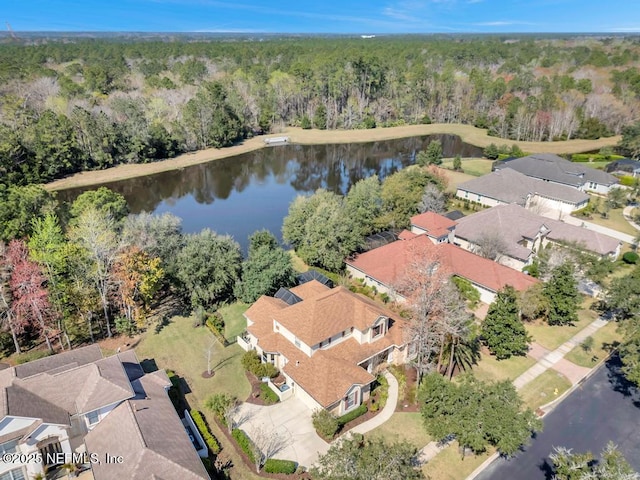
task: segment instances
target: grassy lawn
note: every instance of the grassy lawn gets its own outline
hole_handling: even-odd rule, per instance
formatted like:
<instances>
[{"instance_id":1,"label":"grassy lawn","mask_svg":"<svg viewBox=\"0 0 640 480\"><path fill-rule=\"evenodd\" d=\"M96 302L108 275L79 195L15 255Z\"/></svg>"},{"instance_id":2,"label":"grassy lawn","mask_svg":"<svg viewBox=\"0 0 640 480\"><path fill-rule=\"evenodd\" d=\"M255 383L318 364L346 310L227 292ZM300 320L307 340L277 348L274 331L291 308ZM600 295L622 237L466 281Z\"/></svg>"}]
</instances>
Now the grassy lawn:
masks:
<instances>
[{"instance_id":1,"label":"grassy lawn","mask_svg":"<svg viewBox=\"0 0 640 480\"><path fill-rule=\"evenodd\" d=\"M309 266L296 254L295 250L292 249L288 251L291 257L292 265L294 269L298 272L305 272L309 270Z\"/></svg>"},{"instance_id":2,"label":"grassy lawn","mask_svg":"<svg viewBox=\"0 0 640 480\"><path fill-rule=\"evenodd\" d=\"M469 180L476 178L475 176L468 174L445 169L439 170L447 177L448 181L448 185L445 192L456 193L458 185Z\"/></svg>"},{"instance_id":3,"label":"grassy lawn","mask_svg":"<svg viewBox=\"0 0 640 480\"><path fill-rule=\"evenodd\" d=\"M366 435L372 437L380 437L388 442L399 441L406 441L417 448L420 449L429 443L433 439L426 433L420 412L395 412L389 420L379 427Z\"/></svg>"},{"instance_id":4,"label":"grassy lawn","mask_svg":"<svg viewBox=\"0 0 640 480\"><path fill-rule=\"evenodd\" d=\"M485 453L478 455L467 455L463 459L459 451L457 442L453 442L450 446L446 448L435 457L424 465L422 471L426 477L435 480L463 480L468 476L495 452L495 449L491 448Z\"/></svg>"},{"instance_id":5,"label":"grassy lawn","mask_svg":"<svg viewBox=\"0 0 640 480\"><path fill-rule=\"evenodd\" d=\"M583 309L578 312L579 320L572 326L568 325L564 326L550 326L546 323L542 321L538 321L526 324L525 326L530 335L533 337L533 341L549 350L554 350L592 322L597 319L597 313L591 310Z\"/></svg>"},{"instance_id":6,"label":"grassy lawn","mask_svg":"<svg viewBox=\"0 0 640 480\"><path fill-rule=\"evenodd\" d=\"M491 172L491 168L493 161L482 158L461 158L463 173L477 177L482 176ZM453 169L453 159L445 159L441 166L448 169Z\"/></svg>"},{"instance_id":7,"label":"grassy lawn","mask_svg":"<svg viewBox=\"0 0 640 480\"><path fill-rule=\"evenodd\" d=\"M192 407L198 408L210 394L221 392L226 392L243 400L250 394L250 387L239 360L244 352L237 344L225 348L218 342L208 329L204 327L194 328L192 318L176 317L157 334L152 330L145 334L136 350L139 360L152 359L159 369L170 369L175 371L177 375L185 380L190 392L185 396ZM202 378L202 373L207 370L207 350L212 347L212 365L215 375L209 379Z\"/></svg>"},{"instance_id":8,"label":"grassy lawn","mask_svg":"<svg viewBox=\"0 0 640 480\"><path fill-rule=\"evenodd\" d=\"M238 301L234 303L221 308L219 310L225 321L225 338L230 341L231 341L245 330L246 326L246 320L243 316L243 314L249 307L249 305Z\"/></svg>"},{"instance_id":9,"label":"grassy lawn","mask_svg":"<svg viewBox=\"0 0 640 480\"><path fill-rule=\"evenodd\" d=\"M494 356L482 353L481 359L473 369L473 373L476 378L485 381L495 381L508 379L513 380L537 362L534 359L526 356L520 356L514 357L504 360L497 360Z\"/></svg>"},{"instance_id":10,"label":"grassy lawn","mask_svg":"<svg viewBox=\"0 0 640 480\"><path fill-rule=\"evenodd\" d=\"M622 209L613 209L609 211L609 216L605 219L599 214L593 214L591 219L586 219L585 221L589 222L609 228L631 235L635 237L639 231L632 227L629 223L623 216ZM600 200L602 209L602 207L604 200Z\"/></svg>"},{"instance_id":11,"label":"grassy lawn","mask_svg":"<svg viewBox=\"0 0 640 480\"><path fill-rule=\"evenodd\" d=\"M622 337L617 331L618 324L614 322L610 322L593 335L594 343L591 351L587 352L579 345L570 351L565 358L570 361L578 365L585 367L592 367L609 354L612 344L621 341Z\"/></svg>"},{"instance_id":12,"label":"grassy lawn","mask_svg":"<svg viewBox=\"0 0 640 480\"><path fill-rule=\"evenodd\" d=\"M549 403L571 387L571 384L565 376L551 369L546 371L522 388L519 393L526 405L534 410L543 405Z\"/></svg>"},{"instance_id":13,"label":"grassy lawn","mask_svg":"<svg viewBox=\"0 0 640 480\"><path fill-rule=\"evenodd\" d=\"M580 164L585 166L588 167L596 169L603 170L605 166L609 164L613 160L609 160L607 161L603 161L583 162L579 162Z\"/></svg>"}]
</instances>

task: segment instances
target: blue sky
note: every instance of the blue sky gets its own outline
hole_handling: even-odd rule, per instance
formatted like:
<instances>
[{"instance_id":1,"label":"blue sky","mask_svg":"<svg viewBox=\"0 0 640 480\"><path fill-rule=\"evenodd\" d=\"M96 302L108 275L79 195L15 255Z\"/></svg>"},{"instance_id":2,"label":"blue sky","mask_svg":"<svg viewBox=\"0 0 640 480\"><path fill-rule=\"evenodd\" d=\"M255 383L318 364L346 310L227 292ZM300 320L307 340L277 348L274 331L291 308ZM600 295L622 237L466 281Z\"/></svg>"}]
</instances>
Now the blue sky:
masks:
<instances>
[{"instance_id":1,"label":"blue sky","mask_svg":"<svg viewBox=\"0 0 640 480\"><path fill-rule=\"evenodd\" d=\"M239 0L235 1L213 0L1 0L0 5L0 21L9 22L15 31L98 31L191 32L195 31L218 32L361 33L543 32L640 32L640 0L335 0Z\"/></svg>"}]
</instances>

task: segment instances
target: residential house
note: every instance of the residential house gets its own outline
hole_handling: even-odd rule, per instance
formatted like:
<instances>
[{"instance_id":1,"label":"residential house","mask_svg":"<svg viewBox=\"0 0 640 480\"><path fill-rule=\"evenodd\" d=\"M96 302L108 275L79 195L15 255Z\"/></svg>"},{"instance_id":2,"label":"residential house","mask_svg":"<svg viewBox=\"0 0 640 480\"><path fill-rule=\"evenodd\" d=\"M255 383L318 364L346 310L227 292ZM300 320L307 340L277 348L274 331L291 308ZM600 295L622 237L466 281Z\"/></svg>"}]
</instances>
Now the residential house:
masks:
<instances>
[{"instance_id":1,"label":"residential house","mask_svg":"<svg viewBox=\"0 0 640 480\"><path fill-rule=\"evenodd\" d=\"M607 165L604 170L608 173L617 173L625 175L630 175L634 177L640 177L640 161L635 160L627 158L623 158L612 162Z\"/></svg>"},{"instance_id":2,"label":"residential house","mask_svg":"<svg viewBox=\"0 0 640 480\"><path fill-rule=\"evenodd\" d=\"M426 212L421 214L411 217L411 233L418 234L425 234L434 244L452 242L453 238L453 232L457 222L446 217L433 212ZM399 239L407 239L399 237Z\"/></svg>"},{"instance_id":3,"label":"residential house","mask_svg":"<svg viewBox=\"0 0 640 480\"><path fill-rule=\"evenodd\" d=\"M93 345L62 353L0 371L0 451L18 454L15 462L0 462L0 478L15 480L30 478L58 468L63 464L83 464L91 467L96 480L167 478L205 479L209 477L166 392L171 384L164 371L145 375L132 350L103 359L99 346Z\"/></svg>"},{"instance_id":4,"label":"residential house","mask_svg":"<svg viewBox=\"0 0 640 480\"><path fill-rule=\"evenodd\" d=\"M588 229L537 215L516 204L501 205L481 211L458 220L455 230L455 244L469 251L477 251L487 237L496 237L503 242L504 254L500 262L512 268L519 270L532 263L540 248L550 243L561 245L566 244L573 244L601 258L607 257L615 261L620 252L621 241Z\"/></svg>"},{"instance_id":5,"label":"residential house","mask_svg":"<svg viewBox=\"0 0 640 480\"><path fill-rule=\"evenodd\" d=\"M508 159L495 164L494 169L498 170L507 169L515 170L529 177L538 179L548 182L571 187L583 191L589 191L601 194L607 194L612 187L618 184L618 179L612 175L577 162L571 162L553 154L535 154L524 157Z\"/></svg>"},{"instance_id":6,"label":"residential house","mask_svg":"<svg viewBox=\"0 0 640 480\"><path fill-rule=\"evenodd\" d=\"M246 350L255 349L264 362L272 362L282 373L285 381L281 384L268 383L271 389L283 400L291 396L299 398L311 409L324 408L339 416L355 408L368 399L371 385L380 364L401 364L406 362L409 354L403 335L404 321L394 313L365 296L354 293L341 286L330 288L314 279L279 294L279 298L262 296L244 314L247 320L247 332L238 338L238 343Z\"/></svg>"},{"instance_id":7,"label":"residential house","mask_svg":"<svg viewBox=\"0 0 640 480\"><path fill-rule=\"evenodd\" d=\"M497 205L515 203L536 213L558 218L587 206L589 199L589 195L580 190L564 185L545 181L537 178L529 177L512 168L504 168L478 178L470 180L459 185L455 196L462 199L476 202L488 207L492 207Z\"/></svg>"},{"instance_id":8,"label":"residential house","mask_svg":"<svg viewBox=\"0 0 640 480\"><path fill-rule=\"evenodd\" d=\"M374 287L379 291L393 295L395 300L403 301L402 292L397 292L397 284L401 281L411 262L415 260L416 252L429 253L451 274L468 280L479 292L482 302L492 303L497 292L509 284L519 291L526 290L538 281L534 278L482 257L449 243L434 244L426 235L421 234L363 253L352 259L346 260L347 270L353 278L362 278L367 285Z\"/></svg>"}]
</instances>

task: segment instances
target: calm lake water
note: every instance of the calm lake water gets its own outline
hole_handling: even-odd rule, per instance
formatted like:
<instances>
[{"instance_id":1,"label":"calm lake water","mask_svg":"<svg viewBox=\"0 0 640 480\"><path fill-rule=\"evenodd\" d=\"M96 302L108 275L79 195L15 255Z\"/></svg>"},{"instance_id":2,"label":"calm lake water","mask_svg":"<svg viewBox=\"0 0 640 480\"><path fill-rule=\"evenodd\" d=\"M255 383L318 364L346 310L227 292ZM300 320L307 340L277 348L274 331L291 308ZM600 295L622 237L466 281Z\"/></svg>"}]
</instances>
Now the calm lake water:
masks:
<instances>
[{"instance_id":1,"label":"calm lake water","mask_svg":"<svg viewBox=\"0 0 640 480\"><path fill-rule=\"evenodd\" d=\"M377 174L381 179L414 162L416 153L426 148L431 140L441 139L445 156L481 156L482 149L462 142L459 137L451 135L434 135L368 143L303 146L299 145L287 145L264 148L256 151L179 170L104 184L109 188L124 195L133 214L144 211L158 213L170 212L183 219L183 230L189 233L209 228L223 234L231 234L245 248L248 235L265 227L280 238L282 221L287 214L290 202L298 195L311 193L321 187L343 195L358 180ZM57 196L64 201L71 201L85 190L99 188L98 186L60 191Z\"/></svg>"}]
</instances>

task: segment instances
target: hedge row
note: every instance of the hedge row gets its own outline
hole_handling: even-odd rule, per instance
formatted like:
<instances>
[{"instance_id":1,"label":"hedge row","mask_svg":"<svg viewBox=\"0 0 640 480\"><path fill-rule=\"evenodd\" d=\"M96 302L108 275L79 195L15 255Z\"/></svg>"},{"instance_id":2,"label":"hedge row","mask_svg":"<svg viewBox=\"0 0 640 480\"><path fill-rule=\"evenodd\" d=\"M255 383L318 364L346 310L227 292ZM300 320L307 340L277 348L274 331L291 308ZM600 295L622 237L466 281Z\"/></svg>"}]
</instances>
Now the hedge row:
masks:
<instances>
[{"instance_id":1,"label":"hedge row","mask_svg":"<svg viewBox=\"0 0 640 480\"><path fill-rule=\"evenodd\" d=\"M286 474L292 474L296 472L297 466L296 462L288 460L269 459L265 462L264 469L265 473L272 473L279 474L277 473Z\"/></svg>"},{"instance_id":2,"label":"hedge row","mask_svg":"<svg viewBox=\"0 0 640 480\"><path fill-rule=\"evenodd\" d=\"M359 405L360 406L348 413L337 418L338 422L341 427L345 425L351 421L365 414L368 410L366 404Z\"/></svg>"},{"instance_id":3,"label":"hedge row","mask_svg":"<svg viewBox=\"0 0 640 480\"><path fill-rule=\"evenodd\" d=\"M252 350L245 353L241 359L241 363L245 369L254 374L257 378L268 377L272 378L276 377L279 373L278 369L272 363L262 363L261 358L256 352Z\"/></svg>"},{"instance_id":4,"label":"hedge row","mask_svg":"<svg viewBox=\"0 0 640 480\"><path fill-rule=\"evenodd\" d=\"M251 462L255 462L255 458L253 454L252 446L251 441L244 431L240 429L233 429L232 436L236 441L238 445L241 449L248 457Z\"/></svg>"},{"instance_id":5,"label":"hedge row","mask_svg":"<svg viewBox=\"0 0 640 480\"><path fill-rule=\"evenodd\" d=\"M195 424L203 438L205 442L213 454L219 454L221 450L221 447L218 441L215 437L210 431L209 428L200 412L196 410L191 410L190 414Z\"/></svg>"},{"instance_id":6,"label":"hedge row","mask_svg":"<svg viewBox=\"0 0 640 480\"><path fill-rule=\"evenodd\" d=\"M618 155L594 154L574 154L570 157L572 162L581 162L579 163L587 162L591 162L614 161L625 157Z\"/></svg>"}]
</instances>

